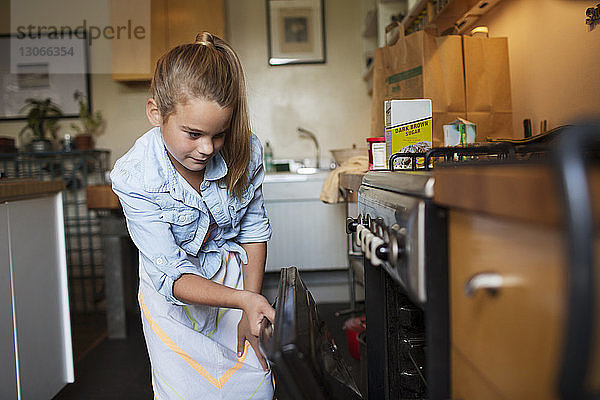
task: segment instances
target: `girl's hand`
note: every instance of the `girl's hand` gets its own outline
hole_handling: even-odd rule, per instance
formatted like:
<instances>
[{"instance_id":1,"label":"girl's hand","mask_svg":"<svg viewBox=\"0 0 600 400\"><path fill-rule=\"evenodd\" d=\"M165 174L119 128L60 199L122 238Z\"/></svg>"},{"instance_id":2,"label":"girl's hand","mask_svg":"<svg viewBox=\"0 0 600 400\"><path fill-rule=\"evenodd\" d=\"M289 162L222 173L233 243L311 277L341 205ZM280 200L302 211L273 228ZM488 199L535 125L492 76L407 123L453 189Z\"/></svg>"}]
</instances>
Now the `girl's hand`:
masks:
<instances>
[{"instance_id":1,"label":"girl's hand","mask_svg":"<svg viewBox=\"0 0 600 400\"><path fill-rule=\"evenodd\" d=\"M268 370L268 366L265 358L260 351L258 344L258 337L260 329L260 325L264 317L273 323L275 316L275 311L264 297L258 294L247 291L245 293L246 296L245 303L242 308L243 312L242 317L238 325L238 358L242 355L245 345L245 341L248 340L264 370Z\"/></svg>"}]
</instances>

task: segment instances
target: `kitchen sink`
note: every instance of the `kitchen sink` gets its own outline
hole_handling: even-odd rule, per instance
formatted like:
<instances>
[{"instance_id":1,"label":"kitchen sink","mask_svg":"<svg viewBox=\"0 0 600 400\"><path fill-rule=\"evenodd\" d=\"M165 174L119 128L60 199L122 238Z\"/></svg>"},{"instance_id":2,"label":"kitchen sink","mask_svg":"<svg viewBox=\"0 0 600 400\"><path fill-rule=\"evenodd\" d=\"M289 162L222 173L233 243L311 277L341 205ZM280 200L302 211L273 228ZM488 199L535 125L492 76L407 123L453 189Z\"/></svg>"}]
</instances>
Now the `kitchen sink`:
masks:
<instances>
[{"instance_id":1,"label":"kitchen sink","mask_svg":"<svg viewBox=\"0 0 600 400\"><path fill-rule=\"evenodd\" d=\"M284 172L266 173L264 181L265 183L272 182L298 182L318 180L324 181L324 180L331 171L313 168L306 167L298 168L297 172Z\"/></svg>"}]
</instances>

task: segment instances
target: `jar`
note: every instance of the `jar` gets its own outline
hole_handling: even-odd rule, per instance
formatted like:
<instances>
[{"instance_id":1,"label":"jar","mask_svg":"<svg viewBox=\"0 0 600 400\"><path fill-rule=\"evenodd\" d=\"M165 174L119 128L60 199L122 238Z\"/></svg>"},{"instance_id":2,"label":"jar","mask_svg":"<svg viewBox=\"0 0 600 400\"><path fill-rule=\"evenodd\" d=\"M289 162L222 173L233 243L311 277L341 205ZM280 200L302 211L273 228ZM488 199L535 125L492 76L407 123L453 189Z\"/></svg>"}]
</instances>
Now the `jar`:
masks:
<instances>
[{"instance_id":1,"label":"jar","mask_svg":"<svg viewBox=\"0 0 600 400\"><path fill-rule=\"evenodd\" d=\"M385 137L372 137L366 139L368 144L369 163L368 168L370 170L383 170L387 169L386 146Z\"/></svg>"}]
</instances>

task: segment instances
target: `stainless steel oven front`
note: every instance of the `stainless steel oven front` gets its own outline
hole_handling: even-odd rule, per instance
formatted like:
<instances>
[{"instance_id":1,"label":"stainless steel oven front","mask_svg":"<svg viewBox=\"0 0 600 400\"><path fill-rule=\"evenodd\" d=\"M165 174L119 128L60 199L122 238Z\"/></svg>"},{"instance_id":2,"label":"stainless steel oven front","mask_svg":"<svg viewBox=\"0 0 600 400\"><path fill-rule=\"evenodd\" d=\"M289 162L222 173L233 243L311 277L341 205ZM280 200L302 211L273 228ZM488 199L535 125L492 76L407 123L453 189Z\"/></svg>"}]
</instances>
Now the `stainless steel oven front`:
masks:
<instances>
[{"instance_id":1,"label":"stainless steel oven front","mask_svg":"<svg viewBox=\"0 0 600 400\"><path fill-rule=\"evenodd\" d=\"M386 172L367 172L359 190L358 201L358 216L348 221L349 230L355 232L354 239L364 254L367 339L368 398L403 399L440 399L449 397L448 301L446 213L433 204L433 178L430 172Z\"/></svg>"}]
</instances>

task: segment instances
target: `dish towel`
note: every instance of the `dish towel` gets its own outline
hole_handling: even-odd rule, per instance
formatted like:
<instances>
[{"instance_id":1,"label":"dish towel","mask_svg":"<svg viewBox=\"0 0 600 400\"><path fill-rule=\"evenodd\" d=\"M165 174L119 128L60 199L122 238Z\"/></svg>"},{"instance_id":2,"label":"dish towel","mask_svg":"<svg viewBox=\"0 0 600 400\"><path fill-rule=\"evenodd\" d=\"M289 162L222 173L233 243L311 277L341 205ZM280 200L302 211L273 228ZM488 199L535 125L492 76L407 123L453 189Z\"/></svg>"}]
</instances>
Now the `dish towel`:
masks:
<instances>
[{"instance_id":1,"label":"dish towel","mask_svg":"<svg viewBox=\"0 0 600 400\"><path fill-rule=\"evenodd\" d=\"M325 180L322 189L320 196L320 200L326 203L334 203L343 202L343 197L339 189L339 175L342 173L364 173L368 171L368 156L355 156L342 163L342 164L331 172Z\"/></svg>"}]
</instances>

